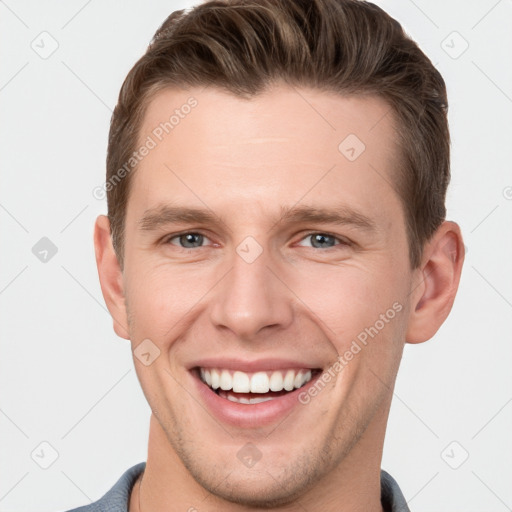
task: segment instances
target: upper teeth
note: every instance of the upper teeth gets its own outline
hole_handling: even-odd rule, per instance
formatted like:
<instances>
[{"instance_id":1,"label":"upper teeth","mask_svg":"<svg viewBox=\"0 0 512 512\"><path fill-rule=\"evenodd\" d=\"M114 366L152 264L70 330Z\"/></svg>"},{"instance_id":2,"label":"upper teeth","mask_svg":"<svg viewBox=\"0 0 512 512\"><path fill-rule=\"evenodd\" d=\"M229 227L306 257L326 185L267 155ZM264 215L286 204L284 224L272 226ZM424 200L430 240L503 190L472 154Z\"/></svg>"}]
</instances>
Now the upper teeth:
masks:
<instances>
[{"instance_id":1,"label":"upper teeth","mask_svg":"<svg viewBox=\"0 0 512 512\"><path fill-rule=\"evenodd\" d=\"M214 389L230 390L241 393L266 393L269 391L280 391L284 390L289 391L302 386L312 378L312 371L307 369L278 371L262 371L254 373L249 373L224 369L211 369L200 368L201 379Z\"/></svg>"}]
</instances>

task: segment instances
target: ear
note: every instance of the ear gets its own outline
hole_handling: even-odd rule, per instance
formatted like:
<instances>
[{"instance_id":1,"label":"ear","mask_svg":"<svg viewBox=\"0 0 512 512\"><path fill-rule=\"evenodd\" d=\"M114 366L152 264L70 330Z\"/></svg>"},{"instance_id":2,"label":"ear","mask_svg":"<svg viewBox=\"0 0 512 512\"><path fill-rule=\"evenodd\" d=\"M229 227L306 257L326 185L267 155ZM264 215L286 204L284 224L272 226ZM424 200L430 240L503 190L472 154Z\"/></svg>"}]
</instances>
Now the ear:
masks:
<instances>
[{"instance_id":1,"label":"ear","mask_svg":"<svg viewBox=\"0 0 512 512\"><path fill-rule=\"evenodd\" d=\"M447 317L450 312L458 289L465 253L463 241L459 226L454 222L445 220L436 231L432 238L425 246L420 267L414 271L415 277L413 284L409 323L406 335L406 343L420 343L428 340L433 337Z\"/></svg>"},{"instance_id":2,"label":"ear","mask_svg":"<svg viewBox=\"0 0 512 512\"><path fill-rule=\"evenodd\" d=\"M102 293L108 309L113 319L113 327L117 335L125 339L129 339L126 305L123 282L123 275L116 255L112 244L110 226L108 216L101 215L96 218L94 233L94 241L96 261Z\"/></svg>"}]
</instances>

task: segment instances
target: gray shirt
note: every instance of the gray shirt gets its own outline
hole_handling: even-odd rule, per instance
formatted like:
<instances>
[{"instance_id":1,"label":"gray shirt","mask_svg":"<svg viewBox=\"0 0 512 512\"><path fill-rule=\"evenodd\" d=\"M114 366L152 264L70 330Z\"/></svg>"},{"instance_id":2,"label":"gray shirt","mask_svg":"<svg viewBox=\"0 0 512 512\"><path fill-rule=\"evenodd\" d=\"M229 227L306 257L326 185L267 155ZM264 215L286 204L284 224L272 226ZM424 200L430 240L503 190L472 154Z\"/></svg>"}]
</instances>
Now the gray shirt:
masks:
<instances>
[{"instance_id":1,"label":"gray shirt","mask_svg":"<svg viewBox=\"0 0 512 512\"><path fill-rule=\"evenodd\" d=\"M87 505L67 511L68 512L128 512L128 508L129 500L132 488L138 477L145 468L146 462L142 462L127 470L107 493L97 501ZM381 501L385 512L411 512L400 489L396 481L385 471L381 469Z\"/></svg>"}]
</instances>

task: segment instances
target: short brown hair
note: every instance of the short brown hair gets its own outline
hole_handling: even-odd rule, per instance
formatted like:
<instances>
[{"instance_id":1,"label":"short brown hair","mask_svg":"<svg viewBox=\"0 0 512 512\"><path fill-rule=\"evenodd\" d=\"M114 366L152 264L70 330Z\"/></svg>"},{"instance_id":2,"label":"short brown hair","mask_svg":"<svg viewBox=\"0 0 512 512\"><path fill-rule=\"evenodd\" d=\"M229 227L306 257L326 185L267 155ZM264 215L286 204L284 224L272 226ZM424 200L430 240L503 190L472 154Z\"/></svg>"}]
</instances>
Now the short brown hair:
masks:
<instances>
[{"instance_id":1,"label":"short brown hair","mask_svg":"<svg viewBox=\"0 0 512 512\"><path fill-rule=\"evenodd\" d=\"M124 81L111 121L107 157L107 184L110 183L135 150L146 107L155 93L167 87L215 86L239 97L251 98L277 81L347 95L372 94L386 101L396 122L400 153L400 163L394 183L404 208L411 268L419 266L424 245L446 217L445 196L450 177L450 143L447 116L448 104L444 80L428 58L406 34L399 23L374 4L359 0L209 0L194 7L173 12L158 29L145 54L136 62ZM113 245L122 269L124 229L131 173L106 190Z\"/></svg>"}]
</instances>

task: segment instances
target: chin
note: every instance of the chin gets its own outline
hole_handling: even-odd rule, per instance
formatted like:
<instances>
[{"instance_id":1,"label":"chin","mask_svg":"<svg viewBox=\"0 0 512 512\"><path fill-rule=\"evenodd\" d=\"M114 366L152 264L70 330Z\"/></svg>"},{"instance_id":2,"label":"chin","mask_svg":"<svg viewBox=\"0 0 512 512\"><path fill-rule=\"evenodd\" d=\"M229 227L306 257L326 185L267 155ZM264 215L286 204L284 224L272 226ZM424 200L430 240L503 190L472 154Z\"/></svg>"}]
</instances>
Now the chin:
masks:
<instances>
[{"instance_id":1,"label":"chin","mask_svg":"<svg viewBox=\"0 0 512 512\"><path fill-rule=\"evenodd\" d=\"M238 460L232 465L214 463L209 467L203 463L199 465L199 461L184 461L187 468L192 476L200 485L214 496L232 503L263 510L291 504L299 499L308 489L316 484L329 469L325 460L321 460L318 456L312 457L303 453L293 456L292 451L284 455L284 460L265 460L265 456L252 467L244 467Z\"/></svg>"},{"instance_id":2,"label":"chin","mask_svg":"<svg viewBox=\"0 0 512 512\"><path fill-rule=\"evenodd\" d=\"M221 483L210 481L197 481L207 490L215 496L223 500L248 507L260 509L272 509L277 507L291 504L300 498L306 487L303 483L298 481L292 476L283 480L282 477L273 475L271 471L262 470L253 478L248 478L247 471L239 473L235 470L234 472L229 474Z\"/></svg>"}]
</instances>

